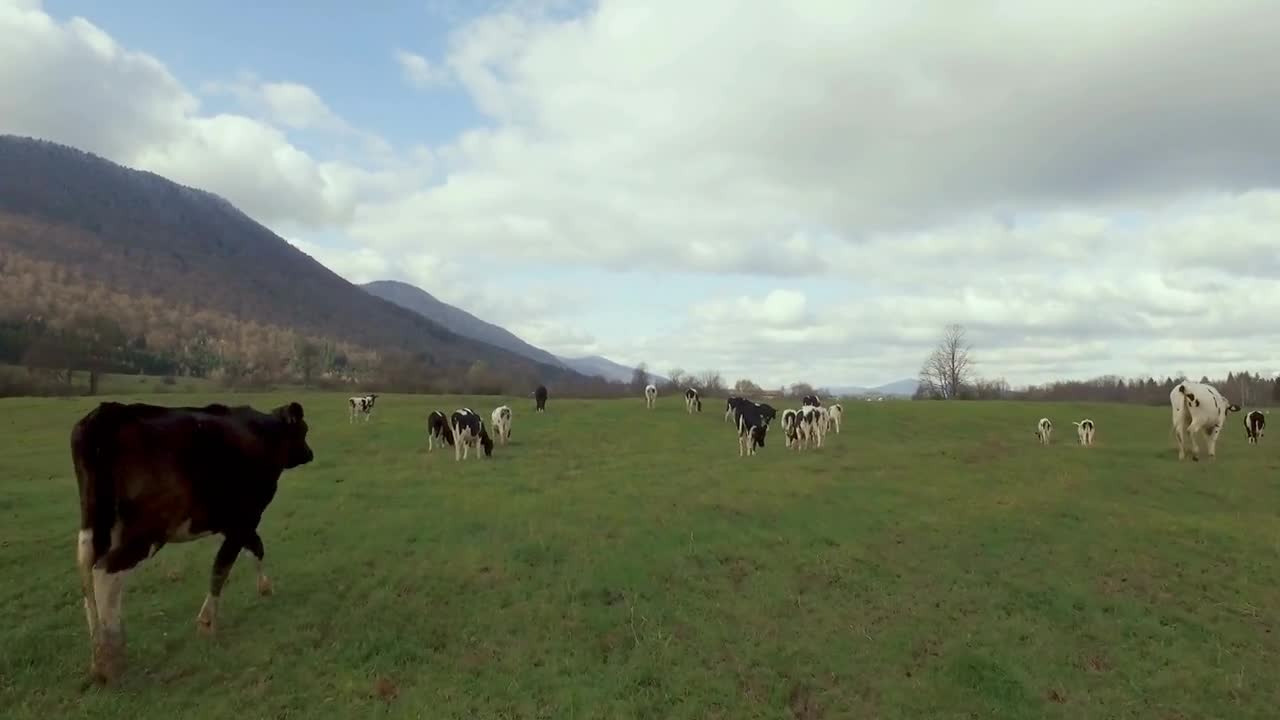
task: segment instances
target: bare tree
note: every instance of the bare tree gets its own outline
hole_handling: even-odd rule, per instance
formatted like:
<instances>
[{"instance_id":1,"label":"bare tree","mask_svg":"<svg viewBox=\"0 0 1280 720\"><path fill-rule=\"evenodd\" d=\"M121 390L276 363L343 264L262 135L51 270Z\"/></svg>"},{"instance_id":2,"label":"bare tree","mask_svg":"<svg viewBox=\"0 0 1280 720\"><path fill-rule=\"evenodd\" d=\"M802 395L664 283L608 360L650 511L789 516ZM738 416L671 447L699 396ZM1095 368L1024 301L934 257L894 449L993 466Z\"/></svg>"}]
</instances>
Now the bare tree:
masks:
<instances>
[{"instance_id":1,"label":"bare tree","mask_svg":"<svg viewBox=\"0 0 1280 720\"><path fill-rule=\"evenodd\" d=\"M919 380L928 396L943 399L954 399L959 398L963 389L973 381L973 360L971 355L972 347L968 342L965 329L962 325L953 323L947 326L942 339L925 361L920 370Z\"/></svg>"},{"instance_id":2,"label":"bare tree","mask_svg":"<svg viewBox=\"0 0 1280 720\"><path fill-rule=\"evenodd\" d=\"M635 391L640 392L650 383L650 376L647 369L647 364L642 362L633 371L631 385Z\"/></svg>"},{"instance_id":3,"label":"bare tree","mask_svg":"<svg viewBox=\"0 0 1280 720\"><path fill-rule=\"evenodd\" d=\"M734 386L734 390L740 395L749 397L757 395L763 392L761 388L749 379L744 378L737 381Z\"/></svg>"},{"instance_id":4,"label":"bare tree","mask_svg":"<svg viewBox=\"0 0 1280 720\"><path fill-rule=\"evenodd\" d=\"M721 375L718 371L708 370L701 373L698 380L698 384L701 392L707 395L712 395L724 392L724 383Z\"/></svg>"}]
</instances>

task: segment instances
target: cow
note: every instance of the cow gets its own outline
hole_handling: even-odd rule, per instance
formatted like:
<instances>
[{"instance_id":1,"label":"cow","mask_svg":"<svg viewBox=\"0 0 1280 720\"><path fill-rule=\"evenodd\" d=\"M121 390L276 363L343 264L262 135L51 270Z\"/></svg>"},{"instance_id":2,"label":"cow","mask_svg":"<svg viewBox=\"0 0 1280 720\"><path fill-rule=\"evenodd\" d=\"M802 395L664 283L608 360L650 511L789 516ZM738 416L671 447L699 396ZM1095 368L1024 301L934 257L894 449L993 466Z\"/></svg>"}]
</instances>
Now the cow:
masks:
<instances>
[{"instance_id":1,"label":"cow","mask_svg":"<svg viewBox=\"0 0 1280 720\"><path fill-rule=\"evenodd\" d=\"M753 403L740 405L735 411L735 423L737 430L739 451L740 457L747 455L755 455L757 447L764 448L769 423L760 408Z\"/></svg>"},{"instance_id":2,"label":"cow","mask_svg":"<svg viewBox=\"0 0 1280 720\"><path fill-rule=\"evenodd\" d=\"M1179 450L1179 460L1185 460L1186 444L1190 446L1193 461L1200 461L1196 435L1203 431L1208 437L1207 443L1209 458L1216 458L1216 442L1230 412L1240 412L1240 407L1227 401L1215 388L1208 384L1182 381L1170 391L1171 419Z\"/></svg>"},{"instance_id":3,"label":"cow","mask_svg":"<svg viewBox=\"0 0 1280 720\"><path fill-rule=\"evenodd\" d=\"M648 384L644 389L644 393L646 401L646 407L650 409L654 408L656 403L657 390L656 386L652 384Z\"/></svg>"},{"instance_id":4,"label":"cow","mask_svg":"<svg viewBox=\"0 0 1280 720\"><path fill-rule=\"evenodd\" d=\"M349 423L353 423L358 415L362 415L367 423L369 419L378 394L370 394L368 395L350 397L348 400L350 408L350 412Z\"/></svg>"},{"instance_id":5,"label":"cow","mask_svg":"<svg viewBox=\"0 0 1280 720\"><path fill-rule=\"evenodd\" d=\"M264 571L265 548L256 528L275 494L282 472L311 462L315 457L307 442L308 429L302 406L294 401L265 413L246 406L165 407L142 403L103 402L76 422L70 434L70 449L79 492L80 523L77 541L77 562L92 651L90 673L96 682L108 683L120 677L125 668L126 645L122 619L122 600L125 578L142 562L168 544L186 542L218 533L224 538L213 560L208 593L197 615L197 629L206 635L215 632L219 598L234 562L243 550L257 559L257 591L262 596L271 594L271 583Z\"/></svg>"},{"instance_id":6,"label":"cow","mask_svg":"<svg viewBox=\"0 0 1280 720\"><path fill-rule=\"evenodd\" d=\"M685 394L686 408L688 413L693 413L694 411L701 412L702 405L699 392L693 387L686 389Z\"/></svg>"},{"instance_id":7,"label":"cow","mask_svg":"<svg viewBox=\"0 0 1280 720\"><path fill-rule=\"evenodd\" d=\"M1260 410L1254 410L1244 415L1244 423L1249 444L1257 444L1264 434L1265 422L1265 416Z\"/></svg>"},{"instance_id":8,"label":"cow","mask_svg":"<svg viewBox=\"0 0 1280 720\"><path fill-rule=\"evenodd\" d=\"M781 425L784 436L784 446L790 448L798 439L798 411L788 408L783 411L781 419Z\"/></svg>"},{"instance_id":9,"label":"cow","mask_svg":"<svg viewBox=\"0 0 1280 720\"><path fill-rule=\"evenodd\" d=\"M1092 446L1095 429L1094 421L1087 418L1081 421L1072 421L1076 427L1079 441L1082 446Z\"/></svg>"},{"instance_id":10,"label":"cow","mask_svg":"<svg viewBox=\"0 0 1280 720\"><path fill-rule=\"evenodd\" d=\"M837 403L832 405L828 409L828 430L834 428L835 432L839 435L841 425L843 410L841 404Z\"/></svg>"},{"instance_id":11,"label":"cow","mask_svg":"<svg viewBox=\"0 0 1280 720\"><path fill-rule=\"evenodd\" d=\"M816 394L809 394L802 397L802 406L822 407L822 404Z\"/></svg>"},{"instance_id":12,"label":"cow","mask_svg":"<svg viewBox=\"0 0 1280 720\"><path fill-rule=\"evenodd\" d=\"M454 446L454 436L447 416L439 411L432 411L429 415L427 420L428 442L428 452L432 452L434 444L440 444L442 448L446 444Z\"/></svg>"},{"instance_id":13,"label":"cow","mask_svg":"<svg viewBox=\"0 0 1280 720\"><path fill-rule=\"evenodd\" d=\"M726 400L725 415L725 421L727 422L735 417L734 412L735 408L742 403L747 402L745 399L739 396L731 396Z\"/></svg>"},{"instance_id":14,"label":"cow","mask_svg":"<svg viewBox=\"0 0 1280 720\"><path fill-rule=\"evenodd\" d=\"M825 409L818 406L806 405L799 410L795 419L797 442L792 446L802 450L809 446L810 441L815 441L815 446L821 448L827 422L827 413Z\"/></svg>"},{"instance_id":15,"label":"cow","mask_svg":"<svg viewBox=\"0 0 1280 720\"><path fill-rule=\"evenodd\" d=\"M1052 422L1047 418L1043 417L1037 422L1036 434L1040 444L1050 444L1053 427Z\"/></svg>"},{"instance_id":16,"label":"cow","mask_svg":"<svg viewBox=\"0 0 1280 720\"><path fill-rule=\"evenodd\" d=\"M547 397L547 388L540 384L535 390L533 394L535 399L536 408L536 412L545 412L545 409Z\"/></svg>"},{"instance_id":17,"label":"cow","mask_svg":"<svg viewBox=\"0 0 1280 720\"><path fill-rule=\"evenodd\" d=\"M483 446L484 456L491 456L494 444L481 417L470 408L460 408L451 415L451 427L455 442L455 461L464 460L468 456L470 448L474 447L476 452L475 456L478 460L481 456L480 450Z\"/></svg>"},{"instance_id":18,"label":"cow","mask_svg":"<svg viewBox=\"0 0 1280 720\"><path fill-rule=\"evenodd\" d=\"M491 419L495 434L500 442L504 445L510 440L512 419L512 412L509 406L504 405L494 409L491 415Z\"/></svg>"}]
</instances>

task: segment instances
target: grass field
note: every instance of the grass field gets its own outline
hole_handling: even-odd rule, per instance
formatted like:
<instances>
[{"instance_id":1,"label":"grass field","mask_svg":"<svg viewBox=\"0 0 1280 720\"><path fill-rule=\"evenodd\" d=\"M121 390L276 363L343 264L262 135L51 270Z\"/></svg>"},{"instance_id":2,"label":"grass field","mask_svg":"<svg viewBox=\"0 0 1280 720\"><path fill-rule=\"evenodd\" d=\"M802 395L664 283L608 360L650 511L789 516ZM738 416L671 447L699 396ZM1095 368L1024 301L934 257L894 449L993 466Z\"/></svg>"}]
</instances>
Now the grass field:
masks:
<instances>
[{"instance_id":1,"label":"grass field","mask_svg":"<svg viewBox=\"0 0 1280 720\"><path fill-rule=\"evenodd\" d=\"M1177 463L1165 408L997 403L850 403L843 432L820 451L790 455L774 435L761 455L742 460L717 402L689 418L680 398L660 397L657 411L645 411L642 401L550 401L548 414L536 416L528 399L508 399L515 411L513 443L487 461L456 464L451 451L425 453L426 412L469 404L487 415L500 399L381 396L372 422L349 426L342 395L145 396L170 405L242 399L262 409L296 397L307 409L316 461L285 475L261 528L276 594L256 597L251 562L242 556L224 594L217 639L200 638L194 629L217 540L167 546L130 578L124 601L129 667L118 688L85 686L89 649L74 563L77 500L67 441L71 424L93 404L89 399L4 400L0 404L0 713L3 718L471 718L1275 718L1280 711L1280 519L1280 437L1249 448L1234 414L1213 462ZM1078 448L1070 421L1088 414L1099 424L1096 447ZM1054 446L1038 447L1032 430L1042 414L1057 424Z\"/></svg>"}]
</instances>

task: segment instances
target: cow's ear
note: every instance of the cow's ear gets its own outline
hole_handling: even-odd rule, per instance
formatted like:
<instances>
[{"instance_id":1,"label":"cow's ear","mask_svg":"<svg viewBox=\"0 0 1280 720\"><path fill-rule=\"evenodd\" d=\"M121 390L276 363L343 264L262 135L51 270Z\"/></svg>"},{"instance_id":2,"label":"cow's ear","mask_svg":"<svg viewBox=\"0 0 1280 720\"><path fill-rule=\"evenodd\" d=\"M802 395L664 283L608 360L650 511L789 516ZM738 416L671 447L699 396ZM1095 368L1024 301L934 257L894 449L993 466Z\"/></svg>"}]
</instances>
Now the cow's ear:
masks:
<instances>
[{"instance_id":1,"label":"cow's ear","mask_svg":"<svg viewBox=\"0 0 1280 720\"><path fill-rule=\"evenodd\" d=\"M288 404L277 409L276 414L287 423L293 424L302 421L304 416L303 409L301 405L295 401Z\"/></svg>"}]
</instances>

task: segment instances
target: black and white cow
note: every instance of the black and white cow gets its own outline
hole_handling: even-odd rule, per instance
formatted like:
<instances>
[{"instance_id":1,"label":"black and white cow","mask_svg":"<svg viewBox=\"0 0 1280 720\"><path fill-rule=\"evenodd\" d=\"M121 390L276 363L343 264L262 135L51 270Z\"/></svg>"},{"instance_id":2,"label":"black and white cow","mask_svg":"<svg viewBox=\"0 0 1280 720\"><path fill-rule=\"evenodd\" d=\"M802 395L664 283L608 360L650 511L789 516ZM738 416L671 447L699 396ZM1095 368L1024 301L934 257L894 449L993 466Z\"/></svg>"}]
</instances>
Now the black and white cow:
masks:
<instances>
[{"instance_id":1,"label":"black and white cow","mask_svg":"<svg viewBox=\"0 0 1280 720\"><path fill-rule=\"evenodd\" d=\"M462 460L467 457L470 448L475 447L477 459L481 457L480 448L483 447L485 456L491 456L494 443L487 430L480 415L469 408L460 408L451 415L451 427L455 440L455 460Z\"/></svg>"},{"instance_id":2,"label":"black and white cow","mask_svg":"<svg viewBox=\"0 0 1280 720\"><path fill-rule=\"evenodd\" d=\"M1240 412L1240 406L1229 402L1217 389L1207 384L1183 381L1170 391L1171 419L1179 450L1179 460L1185 460L1186 445L1190 445L1193 462L1200 460L1196 438L1201 433L1207 434L1208 456L1213 459L1216 455L1216 442L1230 412Z\"/></svg>"},{"instance_id":3,"label":"black and white cow","mask_svg":"<svg viewBox=\"0 0 1280 720\"><path fill-rule=\"evenodd\" d=\"M434 444L440 444L442 448L446 444L454 446L454 436L447 417L443 412L433 411L429 415L427 420L428 442L428 452L432 451Z\"/></svg>"},{"instance_id":4,"label":"black and white cow","mask_svg":"<svg viewBox=\"0 0 1280 720\"><path fill-rule=\"evenodd\" d=\"M688 413L693 413L694 411L701 412L702 405L699 393L695 388L689 387L685 392L686 408Z\"/></svg>"},{"instance_id":5,"label":"black and white cow","mask_svg":"<svg viewBox=\"0 0 1280 720\"><path fill-rule=\"evenodd\" d=\"M540 385L534 390L534 395L536 406L536 412L545 412L546 401L548 393L546 386Z\"/></svg>"},{"instance_id":6,"label":"black and white cow","mask_svg":"<svg viewBox=\"0 0 1280 720\"><path fill-rule=\"evenodd\" d=\"M792 446L802 450L808 448L812 441L816 447L821 448L826 428L828 415L825 409L818 406L807 405L798 410L795 422L795 431L797 440Z\"/></svg>"},{"instance_id":7,"label":"black and white cow","mask_svg":"<svg viewBox=\"0 0 1280 720\"><path fill-rule=\"evenodd\" d=\"M1265 416L1260 410L1252 410L1244 416L1244 423L1246 430L1248 442L1251 444L1257 444L1264 434L1265 424Z\"/></svg>"},{"instance_id":8,"label":"black and white cow","mask_svg":"<svg viewBox=\"0 0 1280 720\"><path fill-rule=\"evenodd\" d=\"M1076 427L1080 444L1084 446L1092 446L1095 429L1094 421L1087 418L1081 421L1072 421Z\"/></svg>"},{"instance_id":9,"label":"black and white cow","mask_svg":"<svg viewBox=\"0 0 1280 720\"><path fill-rule=\"evenodd\" d=\"M744 403L735 410L735 424L737 429L740 458L744 455L755 455L757 447L764 448L769 423L760 407L752 403Z\"/></svg>"},{"instance_id":10,"label":"black and white cow","mask_svg":"<svg viewBox=\"0 0 1280 720\"><path fill-rule=\"evenodd\" d=\"M358 415L362 415L367 423L369 419L378 394L370 394L369 395L349 397L350 412L349 423L353 423Z\"/></svg>"},{"instance_id":11,"label":"black and white cow","mask_svg":"<svg viewBox=\"0 0 1280 720\"><path fill-rule=\"evenodd\" d=\"M644 393L646 401L646 408L651 409L655 408L657 393L657 387L652 384L648 384L644 389Z\"/></svg>"},{"instance_id":12,"label":"black and white cow","mask_svg":"<svg viewBox=\"0 0 1280 720\"><path fill-rule=\"evenodd\" d=\"M511 433L512 416L512 412L509 406L504 405L495 408L491 415L491 419L495 434L500 442L504 445L509 441Z\"/></svg>"},{"instance_id":13,"label":"black and white cow","mask_svg":"<svg viewBox=\"0 0 1280 720\"><path fill-rule=\"evenodd\" d=\"M841 425L843 409L841 404L837 403L832 405L828 409L828 430L834 428L835 432L839 435Z\"/></svg>"},{"instance_id":14,"label":"black and white cow","mask_svg":"<svg viewBox=\"0 0 1280 720\"><path fill-rule=\"evenodd\" d=\"M803 396L802 401L802 406L820 407L823 405L815 393Z\"/></svg>"},{"instance_id":15,"label":"black and white cow","mask_svg":"<svg viewBox=\"0 0 1280 720\"><path fill-rule=\"evenodd\" d=\"M1052 422L1047 418L1042 418L1037 422L1036 434L1040 443L1046 445L1050 444L1053 427Z\"/></svg>"}]
</instances>

